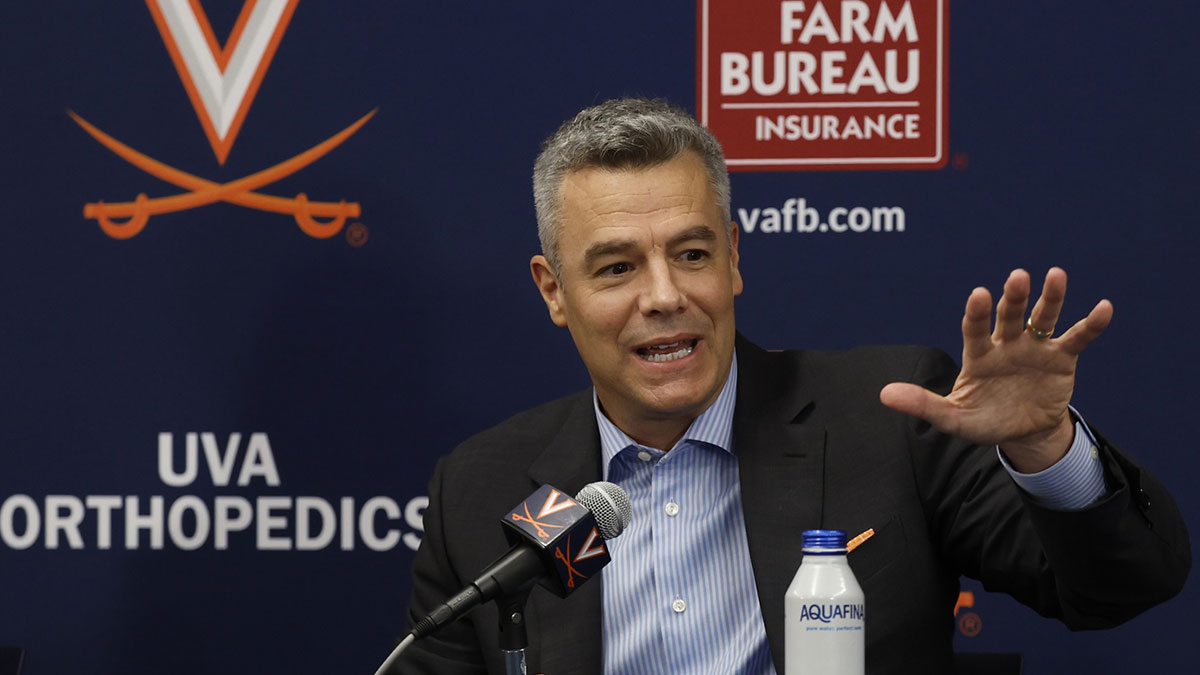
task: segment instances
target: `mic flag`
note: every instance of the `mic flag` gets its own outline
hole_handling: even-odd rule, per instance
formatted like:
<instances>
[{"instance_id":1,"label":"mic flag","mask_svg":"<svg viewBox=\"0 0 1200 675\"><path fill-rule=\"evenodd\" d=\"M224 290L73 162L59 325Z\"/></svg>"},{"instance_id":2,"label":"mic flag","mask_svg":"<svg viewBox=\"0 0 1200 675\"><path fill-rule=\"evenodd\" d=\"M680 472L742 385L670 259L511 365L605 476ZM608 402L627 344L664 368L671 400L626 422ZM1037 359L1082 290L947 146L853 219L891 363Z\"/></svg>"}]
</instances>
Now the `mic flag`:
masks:
<instances>
[{"instance_id":1,"label":"mic flag","mask_svg":"<svg viewBox=\"0 0 1200 675\"><path fill-rule=\"evenodd\" d=\"M606 535L590 510L551 485L544 485L518 505L503 519L504 531L510 545L527 544L535 549L546 570L554 572L542 577L538 582L545 588L560 597L567 597L611 560L605 543Z\"/></svg>"},{"instance_id":2,"label":"mic flag","mask_svg":"<svg viewBox=\"0 0 1200 675\"><path fill-rule=\"evenodd\" d=\"M404 651L415 642L462 616L481 603L496 599L523 607L525 596L536 582L562 598L567 596L611 560L604 540L618 536L631 521L632 507L627 494L618 485L607 482L595 482L587 485L572 499L552 486L544 485L510 511L502 520L505 534L511 545L510 550L488 566L477 579L453 597L416 622L410 632L376 671L376 675L388 672ZM523 624L506 633L506 622L501 622L501 641L521 642L522 653L525 639Z\"/></svg>"}]
</instances>

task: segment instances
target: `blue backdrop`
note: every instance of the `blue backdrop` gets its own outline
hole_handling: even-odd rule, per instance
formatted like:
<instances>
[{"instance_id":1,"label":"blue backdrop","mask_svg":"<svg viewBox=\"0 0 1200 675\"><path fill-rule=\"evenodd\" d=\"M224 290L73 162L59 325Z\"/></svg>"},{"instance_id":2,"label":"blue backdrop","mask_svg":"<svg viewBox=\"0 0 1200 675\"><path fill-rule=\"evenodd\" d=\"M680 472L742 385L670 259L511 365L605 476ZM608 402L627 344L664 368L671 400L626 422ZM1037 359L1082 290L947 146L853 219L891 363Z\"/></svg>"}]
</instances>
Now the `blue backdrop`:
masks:
<instances>
[{"instance_id":1,"label":"blue backdrop","mask_svg":"<svg viewBox=\"0 0 1200 675\"><path fill-rule=\"evenodd\" d=\"M529 175L541 139L583 106L624 94L662 96L694 110L697 99L697 2L342 3L305 0L295 5L222 165L147 2L44 2L0 5L0 85L3 320L0 324L0 642L27 648L27 675L73 672L148 673L372 672L401 633L426 481L436 458L467 436L527 407L587 385L568 334L550 324L526 267L537 247ZM1191 449L1195 381L1197 139L1196 3L1091 4L1017 1L951 3L948 14L948 141L945 167L925 170L769 171L733 175L734 215L800 198L826 218L837 208L902 208L904 231L746 232L740 242L746 291L738 303L739 329L765 347L839 347L880 342L933 344L957 354L962 304L973 286L998 289L1010 268L1062 266L1071 274L1066 315L1079 318L1102 296L1116 304L1114 325L1083 357L1075 403L1093 423L1163 478L1192 524L1200 512L1200 461ZM975 605L958 650L1023 651L1027 673L1176 671L1200 657L1190 626L1197 588L1111 632L1075 634L967 581ZM115 239L84 215L85 203L130 203L209 189L175 187L114 154L68 116L70 110L119 142L207 182L228 183L311 148L374 109L374 117L324 157L256 189L295 211L307 201L360 205L331 238L311 238L292 216L221 202L150 214L137 236ZM200 2L220 48L238 23L241 0ZM270 36L251 20L239 33Z\"/></svg>"}]
</instances>

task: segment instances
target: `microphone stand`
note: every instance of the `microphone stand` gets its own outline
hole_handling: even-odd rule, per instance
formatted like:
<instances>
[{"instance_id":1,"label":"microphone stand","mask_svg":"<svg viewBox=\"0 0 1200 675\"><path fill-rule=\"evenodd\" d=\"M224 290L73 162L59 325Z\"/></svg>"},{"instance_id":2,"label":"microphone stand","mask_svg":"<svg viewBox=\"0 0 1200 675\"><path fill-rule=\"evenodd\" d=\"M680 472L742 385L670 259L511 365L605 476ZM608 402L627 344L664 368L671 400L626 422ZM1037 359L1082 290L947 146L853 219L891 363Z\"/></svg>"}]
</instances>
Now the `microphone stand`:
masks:
<instances>
[{"instance_id":1,"label":"microphone stand","mask_svg":"<svg viewBox=\"0 0 1200 675\"><path fill-rule=\"evenodd\" d=\"M498 604L499 610L499 645L503 655L506 675L527 675L525 653L528 643L526 626L525 607L532 585L530 585L513 594L500 599Z\"/></svg>"}]
</instances>

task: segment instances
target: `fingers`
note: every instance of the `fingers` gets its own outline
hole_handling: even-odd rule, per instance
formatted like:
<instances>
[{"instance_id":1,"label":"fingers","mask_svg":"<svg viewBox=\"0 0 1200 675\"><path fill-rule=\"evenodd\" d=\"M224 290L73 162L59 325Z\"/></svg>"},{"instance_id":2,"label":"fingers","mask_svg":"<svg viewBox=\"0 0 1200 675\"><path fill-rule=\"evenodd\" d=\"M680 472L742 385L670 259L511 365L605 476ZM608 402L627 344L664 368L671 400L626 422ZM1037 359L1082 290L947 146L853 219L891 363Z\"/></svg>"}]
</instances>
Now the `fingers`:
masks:
<instances>
[{"instance_id":1,"label":"fingers","mask_svg":"<svg viewBox=\"0 0 1200 675\"><path fill-rule=\"evenodd\" d=\"M935 393L914 384L897 382L886 385L880 392L880 400L884 405L897 411L923 419L941 431L952 434L956 432L953 421L954 406L945 399Z\"/></svg>"},{"instance_id":2,"label":"fingers","mask_svg":"<svg viewBox=\"0 0 1200 675\"><path fill-rule=\"evenodd\" d=\"M1024 318L1030 294L1030 278L1026 270L1018 269L1012 271L1005 283L1003 293L996 307L996 323L993 333L993 339L1000 341L1017 339L1025 329Z\"/></svg>"},{"instance_id":3,"label":"fingers","mask_svg":"<svg viewBox=\"0 0 1200 675\"><path fill-rule=\"evenodd\" d=\"M1044 333L1052 333L1057 322L1065 299L1067 277L1065 271L1057 267L1053 267L1047 273L1041 295L1035 304L1030 316L1029 325L1033 328Z\"/></svg>"},{"instance_id":4,"label":"fingers","mask_svg":"<svg viewBox=\"0 0 1200 675\"><path fill-rule=\"evenodd\" d=\"M1100 301L1085 318L1079 321L1055 341L1063 350L1073 355L1077 355L1081 352L1097 337L1107 328L1113 316L1114 308L1110 301L1106 299Z\"/></svg>"},{"instance_id":5,"label":"fingers","mask_svg":"<svg viewBox=\"0 0 1200 675\"><path fill-rule=\"evenodd\" d=\"M965 309L962 326L964 358L983 356L991 347L990 335L991 331L991 295L986 288L977 287L969 295Z\"/></svg>"},{"instance_id":6,"label":"fingers","mask_svg":"<svg viewBox=\"0 0 1200 675\"><path fill-rule=\"evenodd\" d=\"M995 326L989 331L991 316L991 294L984 288L975 288L968 297L962 324L964 347L964 359L981 357L1000 342L1015 340L1027 332L1024 315L1030 296L1030 278L1026 270L1016 269L1011 272L1005 283L1003 293L996 307ZM1042 291L1029 316L1029 325L1035 330L1046 333L1053 332L1064 305L1067 283L1066 271L1058 267L1053 267L1047 272ZM1049 341L1072 355L1077 355L1105 330L1112 318L1113 308L1109 301L1103 299L1087 316L1056 340Z\"/></svg>"}]
</instances>

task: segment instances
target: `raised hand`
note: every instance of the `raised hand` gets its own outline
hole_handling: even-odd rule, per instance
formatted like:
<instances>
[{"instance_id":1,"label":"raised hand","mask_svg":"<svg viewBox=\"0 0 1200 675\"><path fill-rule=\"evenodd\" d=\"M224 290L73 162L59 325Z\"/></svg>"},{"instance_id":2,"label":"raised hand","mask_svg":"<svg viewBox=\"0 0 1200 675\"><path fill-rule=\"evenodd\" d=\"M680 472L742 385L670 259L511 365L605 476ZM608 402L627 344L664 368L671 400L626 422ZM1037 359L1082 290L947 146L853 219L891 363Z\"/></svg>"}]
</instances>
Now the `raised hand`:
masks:
<instances>
[{"instance_id":1,"label":"raised hand","mask_svg":"<svg viewBox=\"0 0 1200 675\"><path fill-rule=\"evenodd\" d=\"M939 430L981 444L1000 444L1015 469L1028 473L1047 468L1063 456L1073 441L1074 427L1067 410L1072 395L1078 355L1108 326L1114 312L1110 302L1102 299L1087 316L1057 338L1051 338L1065 299L1067 274L1056 266L1047 273L1041 295L1026 322L1031 283L1028 272L1018 269L1010 273L996 308L995 327L991 326L991 294L984 288L975 288L968 298L962 324L963 342L962 368L950 393L944 397L911 383L891 383L883 388L879 397L886 406L928 421Z\"/></svg>"}]
</instances>

